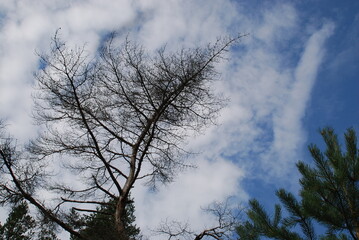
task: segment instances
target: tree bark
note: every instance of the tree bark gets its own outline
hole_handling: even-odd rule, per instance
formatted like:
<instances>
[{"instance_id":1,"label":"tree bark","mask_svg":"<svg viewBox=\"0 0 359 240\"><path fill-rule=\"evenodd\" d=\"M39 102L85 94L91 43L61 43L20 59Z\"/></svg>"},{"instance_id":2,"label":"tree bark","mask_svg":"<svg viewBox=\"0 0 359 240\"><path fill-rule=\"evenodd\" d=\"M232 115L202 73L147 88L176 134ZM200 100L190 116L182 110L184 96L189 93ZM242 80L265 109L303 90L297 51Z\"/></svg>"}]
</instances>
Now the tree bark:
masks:
<instances>
[{"instance_id":1,"label":"tree bark","mask_svg":"<svg viewBox=\"0 0 359 240\"><path fill-rule=\"evenodd\" d=\"M130 240L130 239L127 233L126 234L125 224L122 217L123 216L125 215L125 209L127 201L127 196L120 196L120 197L117 204L115 213L115 217L116 231L117 229L119 239L124 240Z\"/></svg>"}]
</instances>

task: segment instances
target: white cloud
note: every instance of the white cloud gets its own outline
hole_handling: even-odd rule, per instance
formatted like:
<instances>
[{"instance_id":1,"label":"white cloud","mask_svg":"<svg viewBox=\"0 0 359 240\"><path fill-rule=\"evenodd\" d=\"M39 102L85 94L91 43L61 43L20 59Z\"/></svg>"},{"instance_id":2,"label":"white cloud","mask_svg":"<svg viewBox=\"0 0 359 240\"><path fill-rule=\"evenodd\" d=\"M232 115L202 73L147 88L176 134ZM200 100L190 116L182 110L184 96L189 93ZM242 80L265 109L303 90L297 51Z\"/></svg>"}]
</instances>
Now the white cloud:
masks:
<instances>
[{"instance_id":1,"label":"white cloud","mask_svg":"<svg viewBox=\"0 0 359 240\"><path fill-rule=\"evenodd\" d=\"M170 49L176 49L179 45L192 46L209 42L221 35L226 35L230 31L249 32L250 36L245 38L238 51L230 54L232 61L220 64L223 81L215 84L216 89L230 97L231 101L218 120L219 125L208 128L204 134L191 140L188 144L193 150L203 152L195 158L199 169L180 174L175 182L165 187L161 187L157 193L149 193L143 186L137 185L135 191L139 227L146 231L147 227L153 228L162 220L168 217L181 220L188 220L194 228L199 228L204 224L211 224L212 220L203 216L201 208L216 200L220 201L227 196L236 194L239 200L246 200L248 196L241 187L241 181L257 172L256 176L276 179L285 177L290 173L305 139L301 121L305 113L306 105L310 98L310 93L323 57L325 40L333 33L333 25L329 22L309 36L305 35L299 38L307 38L304 43L295 41L302 27L296 9L290 4L276 4L265 9L246 9L233 1L145 0L132 1L128 0L116 1L107 0L61 1L47 1L43 0L31 1L19 0L0 4L6 14L2 20L0 31L0 115L10 118L10 131L19 138L26 139L36 133L28 115L31 110L31 84L33 80L32 74L37 68L35 49L42 51L48 49L51 38L57 28L62 27L61 36L71 44L81 44L86 43L89 51L95 50L104 32L116 29L134 29L130 35L150 49L155 49L167 42ZM297 47L283 49L294 41ZM287 59L294 54L301 60ZM298 55L298 48L303 53Z\"/></svg>"},{"instance_id":2,"label":"white cloud","mask_svg":"<svg viewBox=\"0 0 359 240\"><path fill-rule=\"evenodd\" d=\"M325 23L322 28L313 32L304 43L298 55L298 62L287 64L293 59L287 59L290 54L282 53L282 46L293 40L288 36L287 32L293 33L293 38L300 27L297 19L293 17L283 19L283 15L275 14L278 10L289 14L283 14L296 16L293 7L286 5L282 7L273 6L273 13L268 8L264 13L263 22L258 22L251 27L255 29L267 29L266 38L259 30L259 34L254 33L246 43L247 50L245 54L233 55L235 66L228 66L224 71L222 86L216 86L232 99L229 106L223 110L220 120L220 126L212 128L206 135L198 138L195 148L202 144L206 157L214 157L222 155L237 159L240 166L255 172L257 178L262 178L273 183L292 174L295 167L295 162L299 160L306 138L306 134L302 126L302 121L314 82L323 57L325 40L333 33L333 23ZM288 180L287 184L294 183ZM267 21L269 15L271 21ZM286 23L277 24L283 21ZM296 47L293 51L297 51Z\"/></svg>"},{"instance_id":3,"label":"white cloud","mask_svg":"<svg viewBox=\"0 0 359 240\"><path fill-rule=\"evenodd\" d=\"M175 182L167 186L160 187L157 192L148 193L144 187L139 185L135 188L134 196L136 200L136 210L138 213L137 221L140 226L146 226L154 231L160 222L166 219L191 223L191 228L198 231L204 226L213 224L213 219L207 215L201 208L209 206L214 200L223 201L227 197L236 195L243 199L247 198L245 193L239 191L239 182L244 177L244 173L239 167L232 163L221 159L217 159L210 161L203 159L197 159L198 168L190 170L184 173L180 174Z\"/></svg>"},{"instance_id":4,"label":"white cloud","mask_svg":"<svg viewBox=\"0 0 359 240\"><path fill-rule=\"evenodd\" d=\"M274 141L269 156L273 159L277 158L281 163L281 167L279 168L272 167L273 171L278 175L283 172L282 167L287 168L291 165L294 165L292 161L297 161L296 157L301 147L305 142L306 138L301 122L304 116L307 103L310 99L311 90L316 79L317 72L322 60L324 52L323 52L325 40L333 33L334 27L333 23L327 23L320 29L312 34L306 44L305 48L298 64L294 72L294 78L295 80L292 86L288 89L289 93L286 103L274 118L274 124L273 128L274 136ZM271 166L279 164L272 162Z\"/></svg>"},{"instance_id":5,"label":"white cloud","mask_svg":"<svg viewBox=\"0 0 359 240\"><path fill-rule=\"evenodd\" d=\"M261 40L267 43L272 44L276 40L282 41L291 36L291 31L295 30L298 22L297 15L296 11L292 5L288 4L278 5L278 3L275 7L271 7L265 10L262 17L262 22L260 27L256 31L256 37Z\"/></svg>"},{"instance_id":6,"label":"white cloud","mask_svg":"<svg viewBox=\"0 0 359 240\"><path fill-rule=\"evenodd\" d=\"M195 1L186 0L180 1L153 0L151 1L140 1L146 9L147 13L140 29L139 36L144 45L148 48L152 49L157 48L165 44L173 48L178 48L178 44L184 44L188 46L192 46L200 44L206 44L220 36L227 33L227 31L236 14L234 4L229 1L203 1L205 0Z\"/></svg>"}]
</instances>

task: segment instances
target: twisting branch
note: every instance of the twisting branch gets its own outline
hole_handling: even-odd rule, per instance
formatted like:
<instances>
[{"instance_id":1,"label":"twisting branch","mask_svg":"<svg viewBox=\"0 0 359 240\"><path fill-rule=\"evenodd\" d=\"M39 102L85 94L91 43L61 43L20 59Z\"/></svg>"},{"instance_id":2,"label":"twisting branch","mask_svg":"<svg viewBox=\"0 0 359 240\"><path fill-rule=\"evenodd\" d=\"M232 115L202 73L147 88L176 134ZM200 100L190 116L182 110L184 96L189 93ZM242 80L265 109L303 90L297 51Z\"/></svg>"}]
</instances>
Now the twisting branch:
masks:
<instances>
[{"instance_id":1,"label":"twisting branch","mask_svg":"<svg viewBox=\"0 0 359 240\"><path fill-rule=\"evenodd\" d=\"M35 98L34 116L38 123L43 125L46 130L36 139L31 142L28 147L32 160L29 165L48 161L53 158L62 163L77 182L76 186L69 187L62 183L51 184L52 181L44 182L47 190L64 194L58 197L59 203L55 210L63 212L64 205L69 204L81 205L90 204L101 205L110 198L115 200L116 209L114 213L117 232L122 239L129 240L123 218L131 190L139 179L146 178L154 187L156 182L170 182L177 171L188 166L183 156L187 154L181 147L182 142L186 139L188 130L200 130L211 123L223 106L223 99L215 94L211 88L212 82L218 78L215 67L217 62L221 61L229 47L240 40L243 36L219 40L213 44L202 47L181 50L177 52L169 53L163 48L154 55L148 54L143 48L127 40L121 45L115 46L116 35L114 33L94 58L89 59L84 48L70 49L55 34L50 54L41 54L40 58L44 66L36 75L37 83ZM33 199L32 192L22 189L19 181L16 185L19 195L26 198L71 234L77 234L57 218L53 213ZM224 233L218 230L228 227L222 223L218 228L211 228L197 235L198 239L204 236L222 237ZM14 193L3 187L4 194L8 197ZM78 211L88 210L79 206ZM35 181L28 177L27 182ZM15 173L12 181L16 183ZM12 169L9 161L7 168Z\"/></svg>"},{"instance_id":2,"label":"twisting branch","mask_svg":"<svg viewBox=\"0 0 359 240\"><path fill-rule=\"evenodd\" d=\"M24 187L22 182L16 175L14 171L13 166L18 159L15 159L15 149L10 147L10 142L4 143L6 144L1 144L0 149L0 159L3 164L3 167L5 167L9 174L11 178L12 184L13 182L17 190L12 190L7 187L4 189L10 192L14 195L21 199L22 197L28 201L38 209L42 213L46 216L52 221L56 223L60 226L65 230L72 234L80 239L86 239L65 222L64 222L50 210L48 209L31 195L33 193L29 193Z\"/></svg>"},{"instance_id":3,"label":"twisting branch","mask_svg":"<svg viewBox=\"0 0 359 240\"><path fill-rule=\"evenodd\" d=\"M190 240L200 240L206 238L220 240L228 240L233 239L233 234L241 219L242 210L238 208L231 208L229 204L229 198L225 201L220 203L213 203L207 208L203 210L216 218L216 223L212 227L206 228L200 232L197 232L191 229L188 223L183 223L176 221L169 221L168 219L160 224L158 228L153 232L158 235L162 235L166 236L168 240L173 239L171 238Z\"/></svg>"}]
</instances>

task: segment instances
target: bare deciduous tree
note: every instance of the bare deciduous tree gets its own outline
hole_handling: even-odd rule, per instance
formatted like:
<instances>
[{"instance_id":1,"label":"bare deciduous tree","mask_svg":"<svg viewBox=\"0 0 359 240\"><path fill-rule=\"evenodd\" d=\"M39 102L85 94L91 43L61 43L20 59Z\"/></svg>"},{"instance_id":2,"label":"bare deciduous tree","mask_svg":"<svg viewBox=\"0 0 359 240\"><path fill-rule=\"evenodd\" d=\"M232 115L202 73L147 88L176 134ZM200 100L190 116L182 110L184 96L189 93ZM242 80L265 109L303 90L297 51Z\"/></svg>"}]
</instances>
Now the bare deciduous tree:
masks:
<instances>
[{"instance_id":1,"label":"bare deciduous tree","mask_svg":"<svg viewBox=\"0 0 359 240\"><path fill-rule=\"evenodd\" d=\"M234 235L235 229L238 225L240 221L242 210L239 208L234 208L230 207L229 202L229 198L224 202L216 202L212 204L207 208L203 210L216 218L216 224L210 227L208 227L199 232L194 231L190 226L190 224L172 220L173 221L169 221L168 219L160 224L159 228L155 230L155 234L166 236L168 240L175 239L196 240L207 239L224 240L228 240L233 239Z\"/></svg>"},{"instance_id":2,"label":"bare deciduous tree","mask_svg":"<svg viewBox=\"0 0 359 240\"><path fill-rule=\"evenodd\" d=\"M67 224L64 217L66 203L80 205L74 210L93 212L93 208L87 206L105 204L108 199L117 199L115 215L117 230L122 239L127 239L122 218L129 194L137 180L146 179L148 184L155 187L157 182L171 182L177 170L187 166L180 146L186 135L187 130L199 130L212 121L223 105L222 99L214 94L211 88L211 83L219 77L215 69L215 64L222 59L224 52L241 37L223 39L205 47L185 49L170 54L163 48L153 56L148 55L143 48L127 40L118 47L115 34L108 40L93 59L89 59L84 48L70 49L55 35L50 54L40 54L42 69L36 74L37 84L35 99L35 118L39 124L43 124L47 129L36 140L32 141L28 148L30 155L26 157L26 167L18 167L10 163L16 152L8 147L0 150L2 168L12 184L8 185L5 180L1 186L1 200L4 201L12 195L26 199L65 230L81 238L81 236ZM82 180L81 184L54 183L46 171L51 157L57 161L63 161L62 166L74 173ZM36 199L35 193L38 188L62 194L58 204L53 209ZM38 182L48 180L43 185Z\"/></svg>"}]
</instances>

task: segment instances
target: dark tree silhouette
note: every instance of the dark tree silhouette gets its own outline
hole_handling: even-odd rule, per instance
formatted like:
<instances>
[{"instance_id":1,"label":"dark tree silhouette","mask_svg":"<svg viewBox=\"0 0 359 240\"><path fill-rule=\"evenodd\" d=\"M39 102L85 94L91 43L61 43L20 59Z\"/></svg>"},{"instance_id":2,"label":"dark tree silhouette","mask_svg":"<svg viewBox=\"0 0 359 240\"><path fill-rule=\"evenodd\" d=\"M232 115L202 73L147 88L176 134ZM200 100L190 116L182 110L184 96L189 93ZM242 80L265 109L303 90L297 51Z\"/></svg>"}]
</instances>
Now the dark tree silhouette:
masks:
<instances>
[{"instance_id":1,"label":"dark tree silhouette","mask_svg":"<svg viewBox=\"0 0 359 240\"><path fill-rule=\"evenodd\" d=\"M214 65L223 58L224 52L242 37L223 39L203 47L185 49L169 54L164 47L153 55L147 54L143 48L127 40L119 46L115 34L107 40L94 58L89 59L84 48L70 49L55 35L50 54L40 54L43 68L36 74L37 84L35 114L35 120L47 128L28 148L30 155L19 157L10 142L4 143L0 151L3 173L10 177L12 184L2 184L1 191L2 201L15 197L25 198L51 220L76 237L87 239L64 220L68 204L76 204L75 210L79 212L97 212L96 208L88 205L104 206L109 199L116 199L116 206L113 214L118 237L122 239L129 239L123 220L130 192L137 181L143 179L154 188L158 182L164 183L172 181L177 171L187 166L185 157L186 153L181 147L181 143L187 136L188 130L198 131L213 121L223 105L223 99L212 92L211 84L219 77ZM61 178L54 179L51 172L58 161L62 161L60 166L76 177L75 184L60 183ZM36 198L34 194L38 189L44 189L61 195L56 206L50 206Z\"/></svg>"},{"instance_id":2,"label":"dark tree silhouette","mask_svg":"<svg viewBox=\"0 0 359 240\"><path fill-rule=\"evenodd\" d=\"M6 221L3 226L0 226L0 239L17 240L28 240L33 239L34 231L36 224L33 218L29 214L28 207L25 202L19 202L13 206Z\"/></svg>"},{"instance_id":3,"label":"dark tree silhouette","mask_svg":"<svg viewBox=\"0 0 359 240\"><path fill-rule=\"evenodd\" d=\"M42 218L37 221L30 215L28 204L24 201L21 200L12 204L10 212L3 226L2 227L0 223L0 239L7 240L32 240L30 239L39 240L57 240L57 238L54 230L56 229L51 223L46 221L46 218Z\"/></svg>"},{"instance_id":4,"label":"dark tree silhouette","mask_svg":"<svg viewBox=\"0 0 359 240\"><path fill-rule=\"evenodd\" d=\"M113 199L106 204L97 208L95 213L91 213L90 215L80 217L74 209L72 213L72 218L69 220L72 222L72 226L76 227L82 235L91 240L114 240L118 239L116 229L114 218L114 214L116 207L116 199ZM126 234L128 236L132 239L136 239L140 238L140 230L135 224L135 217L134 213L135 209L133 202L130 200L129 204L127 204L125 209L125 213L122 220L124 222ZM76 240L78 239L75 235L70 239Z\"/></svg>"},{"instance_id":5,"label":"dark tree silhouette","mask_svg":"<svg viewBox=\"0 0 359 240\"><path fill-rule=\"evenodd\" d=\"M174 239L191 239L198 240L205 239L226 240L230 240L234 238L235 229L240 221L241 215L241 209L237 208L232 208L229 203L229 198L224 202L215 202L205 209L203 210L216 218L216 223L213 225L199 231L194 231L191 227L191 223L185 223L177 221L171 221L167 220L161 223L158 229L154 231L157 234L165 237L169 240Z\"/></svg>"},{"instance_id":6,"label":"dark tree silhouette","mask_svg":"<svg viewBox=\"0 0 359 240\"><path fill-rule=\"evenodd\" d=\"M283 218L282 216L281 205L276 205L273 217L271 217L255 199L250 201L250 208L247 213L250 220L238 227L237 231L241 239L252 240L257 240L263 236L272 239L295 240L314 240L318 239L325 240L359 240L359 159L356 135L354 129L348 129L345 135L346 152L343 153L336 135L332 128L325 128L321 132L328 149L323 153L316 145L310 145L309 150L314 160L314 167L299 161L297 166L302 176L300 180L301 187L300 196L302 201L299 201L290 193L283 189L277 191L277 195L290 216ZM326 234L318 237L313 226L314 221L325 226L327 230ZM300 226L296 229L292 227Z\"/></svg>"}]
</instances>

